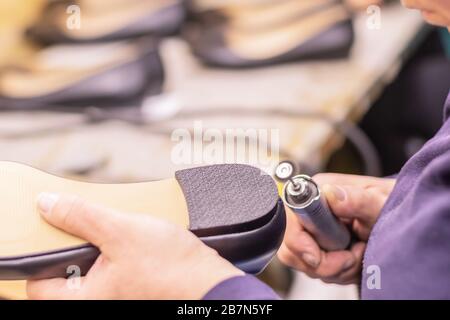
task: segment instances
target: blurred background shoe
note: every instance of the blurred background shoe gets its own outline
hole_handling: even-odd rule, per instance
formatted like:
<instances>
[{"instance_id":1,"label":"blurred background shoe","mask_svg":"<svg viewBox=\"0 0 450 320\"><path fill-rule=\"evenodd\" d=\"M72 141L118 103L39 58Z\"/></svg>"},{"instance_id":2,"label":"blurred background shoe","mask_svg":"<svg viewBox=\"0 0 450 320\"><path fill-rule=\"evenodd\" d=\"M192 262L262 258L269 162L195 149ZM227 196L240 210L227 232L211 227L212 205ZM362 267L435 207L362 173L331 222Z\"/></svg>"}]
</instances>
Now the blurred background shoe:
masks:
<instances>
[{"instance_id":1,"label":"blurred background shoe","mask_svg":"<svg viewBox=\"0 0 450 320\"><path fill-rule=\"evenodd\" d=\"M8 66L0 70L0 109L28 109L57 106L77 106L81 107L94 106L113 106L129 102L136 102L148 95L159 93L162 89L164 77L163 69L156 42L146 37L139 40L102 44L66 45L49 47L39 51L29 60L20 64Z\"/></svg>"},{"instance_id":2,"label":"blurred background shoe","mask_svg":"<svg viewBox=\"0 0 450 320\"><path fill-rule=\"evenodd\" d=\"M380 6L388 2L390 2L393 0L345 0L346 3L352 10L357 11L366 11L369 6L374 5Z\"/></svg>"},{"instance_id":3,"label":"blurred background shoe","mask_svg":"<svg viewBox=\"0 0 450 320\"><path fill-rule=\"evenodd\" d=\"M39 42L46 44L66 42L94 42L127 39L144 35L165 36L176 33L185 19L185 10L181 0L75 0L50 1L43 12L42 19L28 30L28 35ZM80 24L75 23L78 17Z\"/></svg>"},{"instance_id":4,"label":"blurred background shoe","mask_svg":"<svg viewBox=\"0 0 450 320\"><path fill-rule=\"evenodd\" d=\"M248 6L269 4L273 4L285 1L286 0L185 0L186 5L192 13L194 11L198 13L213 10L220 10L225 8L229 6L237 6L235 5L244 6Z\"/></svg>"},{"instance_id":5,"label":"blurred background shoe","mask_svg":"<svg viewBox=\"0 0 450 320\"><path fill-rule=\"evenodd\" d=\"M224 67L254 67L273 64L310 59L320 59L343 58L347 57L352 46L354 37L351 14L347 7L342 1L330 0L283 0L274 2L266 0L256 1L247 1L243 4L227 5L210 9L215 6L206 6L204 2L191 0L187 6L190 12L190 22L183 31L183 35L190 45L193 53L203 62L210 65ZM201 3L204 7L196 7L197 3Z\"/></svg>"}]
</instances>

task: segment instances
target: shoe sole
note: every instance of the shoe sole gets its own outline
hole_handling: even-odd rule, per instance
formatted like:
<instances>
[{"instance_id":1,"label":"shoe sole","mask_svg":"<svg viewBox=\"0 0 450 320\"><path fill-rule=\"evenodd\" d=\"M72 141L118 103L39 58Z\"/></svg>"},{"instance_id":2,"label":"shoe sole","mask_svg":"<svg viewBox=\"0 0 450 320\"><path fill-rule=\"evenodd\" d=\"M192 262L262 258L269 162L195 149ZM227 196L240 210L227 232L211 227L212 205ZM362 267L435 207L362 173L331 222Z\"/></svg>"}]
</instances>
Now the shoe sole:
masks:
<instances>
[{"instance_id":1,"label":"shoe sole","mask_svg":"<svg viewBox=\"0 0 450 320\"><path fill-rule=\"evenodd\" d=\"M56 192L64 194L75 194L89 201L113 208L122 212L149 214L187 228L195 234L206 244L215 249L225 258L246 272L257 273L264 269L276 252L282 240L286 224L284 207L278 195L276 185L270 176L264 174L258 169L245 165L216 165L178 171L172 179L149 182L122 184L99 184L70 180L52 175L24 165L12 162L0 162L0 184L2 191L0 195L0 213L2 233L0 231L0 280L13 280L36 279L68 276L67 267L77 265L83 275L87 272L99 254L99 250L84 240L69 234L50 225L42 219L37 210L36 198L42 192Z\"/></svg>"}]
</instances>

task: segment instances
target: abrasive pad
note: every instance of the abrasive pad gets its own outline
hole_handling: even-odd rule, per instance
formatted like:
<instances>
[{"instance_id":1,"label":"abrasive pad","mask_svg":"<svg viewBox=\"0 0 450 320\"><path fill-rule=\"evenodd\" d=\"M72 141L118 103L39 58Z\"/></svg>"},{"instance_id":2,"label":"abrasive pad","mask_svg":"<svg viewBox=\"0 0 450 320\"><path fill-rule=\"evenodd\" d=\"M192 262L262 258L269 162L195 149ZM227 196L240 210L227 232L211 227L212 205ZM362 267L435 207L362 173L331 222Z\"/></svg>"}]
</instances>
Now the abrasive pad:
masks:
<instances>
[{"instance_id":1,"label":"abrasive pad","mask_svg":"<svg viewBox=\"0 0 450 320\"><path fill-rule=\"evenodd\" d=\"M231 229L236 227L242 230L251 225L266 220L265 216L273 209L278 199L278 194L276 185L272 178L258 169L250 166L234 164L217 166L208 166L178 171L175 175L184 193L189 213L190 229L198 234L206 231Z\"/></svg>"}]
</instances>

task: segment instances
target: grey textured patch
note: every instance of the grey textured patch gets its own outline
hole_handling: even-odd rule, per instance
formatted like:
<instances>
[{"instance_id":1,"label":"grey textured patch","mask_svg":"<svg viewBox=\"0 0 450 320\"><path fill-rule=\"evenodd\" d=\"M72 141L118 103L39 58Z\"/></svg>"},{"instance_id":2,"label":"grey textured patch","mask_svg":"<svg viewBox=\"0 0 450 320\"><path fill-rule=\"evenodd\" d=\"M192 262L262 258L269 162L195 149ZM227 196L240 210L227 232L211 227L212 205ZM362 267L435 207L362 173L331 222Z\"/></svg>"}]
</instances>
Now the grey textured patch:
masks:
<instances>
[{"instance_id":1,"label":"grey textured patch","mask_svg":"<svg viewBox=\"0 0 450 320\"><path fill-rule=\"evenodd\" d=\"M247 165L233 164L222 164L177 171L175 175L184 193L187 203L190 219L190 230L196 230L241 224L251 222L268 214L276 205L279 198L276 185L272 178L258 169Z\"/></svg>"}]
</instances>

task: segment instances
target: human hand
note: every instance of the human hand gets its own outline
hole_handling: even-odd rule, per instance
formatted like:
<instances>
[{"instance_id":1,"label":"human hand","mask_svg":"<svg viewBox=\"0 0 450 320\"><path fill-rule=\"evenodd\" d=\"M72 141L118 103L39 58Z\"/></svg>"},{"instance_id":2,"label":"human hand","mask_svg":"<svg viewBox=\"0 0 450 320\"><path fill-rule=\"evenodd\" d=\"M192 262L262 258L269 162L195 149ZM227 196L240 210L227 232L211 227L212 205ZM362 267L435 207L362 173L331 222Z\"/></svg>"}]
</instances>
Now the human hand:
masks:
<instances>
[{"instance_id":1,"label":"human hand","mask_svg":"<svg viewBox=\"0 0 450 320\"><path fill-rule=\"evenodd\" d=\"M27 293L30 299L200 299L217 284L226 279L244 274L229 262L219 256L216 251L208 247L189 231L179 226L142 214L127 214L90 204L75 196L50 194L41 194L38 200L39 211L50 224L88 241L100 249L101 253L87 274L81 278L79 288L74 288L67 283L73 279L58 278L54 279L27 281Z\"/></svg>"},{"instance_id":2,"label":"human hand","mask_svg":"<svg viewBox=\"0 0 450 320\"><path fill-rule=\"evenodd\" d=\"M326 173L316 175L313 179L317 182L331 209L335 215L347 224L358 240L347 250L328 252L321 250L315 240L304 228L299 218L287 207L287 228L283 243L278 253L279 259L287 265L303 272L313 278L320 278L325 282L345 284L357 283L360 277L362 265L362 260L368 238L373 227L386 200L395 185L395 179L388 179L351 175Z\"/></svg>"},{"instance_id":3,"label":"human hand","mask_svg":"<svg viewBox=\"0 0 450 320\"><path fill-rule=\"evenodd\" d=\"M429 0L425 1L421 0L401 0L402 5L407 8L420 10L423 17L430 24L439 26L448 27L450 32L450 3L446 0Z\"/></svg>"}]
</instances>

